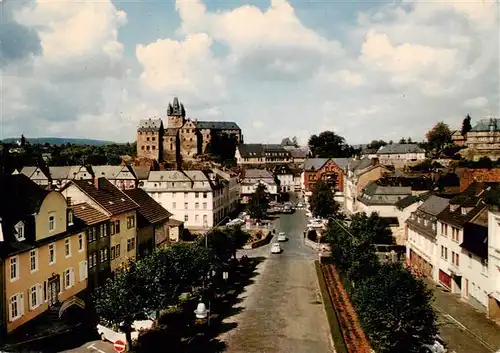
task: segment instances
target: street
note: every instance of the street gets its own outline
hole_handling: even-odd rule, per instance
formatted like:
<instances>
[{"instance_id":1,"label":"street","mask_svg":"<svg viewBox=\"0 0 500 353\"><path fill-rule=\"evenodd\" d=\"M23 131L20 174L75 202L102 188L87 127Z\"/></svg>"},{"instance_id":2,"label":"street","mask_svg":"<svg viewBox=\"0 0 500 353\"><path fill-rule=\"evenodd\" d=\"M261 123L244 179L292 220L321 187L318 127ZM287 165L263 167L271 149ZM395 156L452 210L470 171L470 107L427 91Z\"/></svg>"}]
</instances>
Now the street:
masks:
<instances>
[{"instance_id":1,"label":"street","mask_svg":"<svg viewBox=\"0 0 500 353\"><path fill-rule=\"evenodd\" d=\"M283 250L282 254L270 254L270 245L254 250L241 251L238 255L259 256L268 258L257 267L258 275L255 279L255 283L248 286L242 296L243 301L239 304L243 310L238 314L225 320L228 323L234 322L238 325L227 333L222 334L219 338L227 343L227 352L232 353L288 352L293 353L329 353L334 351L315 272L313 262L317 257L317 253L303 245L303 232L308 221L303 210L299 210L293 214L284 214L274 221L276 232L283 231L287 233L288 242L281 243ZM276 235L271 243L276 241Z\"/></svg>"}]
</instances>

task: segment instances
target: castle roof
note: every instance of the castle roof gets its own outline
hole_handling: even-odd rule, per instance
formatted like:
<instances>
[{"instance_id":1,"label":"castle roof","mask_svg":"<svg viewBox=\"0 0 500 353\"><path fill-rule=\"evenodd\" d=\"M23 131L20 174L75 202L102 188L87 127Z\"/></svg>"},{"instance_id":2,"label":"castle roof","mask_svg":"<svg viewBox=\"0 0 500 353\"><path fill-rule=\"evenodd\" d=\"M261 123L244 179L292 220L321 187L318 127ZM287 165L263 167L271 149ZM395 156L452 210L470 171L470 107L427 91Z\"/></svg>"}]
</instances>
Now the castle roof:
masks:
<instances>
[{"instance_id":1,"label":"castle roof","mask_svg":"<svg viewBox=\"0 0 500 353\"><path fill-rule=\"evenodd\" d=\"M234 122L226 121L198 121L197 120L196 125L198 129L203 129L222 130L241 130L239 126Z\"/></svg>"},{"instance_id":2,"label":"castle roof","mask_svg":"<svg viewBox=\"0 0 500 353\"><path fill-rule=\"evenodd\" d=\"M148 118L150 119L141 119L138 127L138 131L158 131L162 128L163 124L161 119L154 119Z\"/></svg>"}]
</instances>

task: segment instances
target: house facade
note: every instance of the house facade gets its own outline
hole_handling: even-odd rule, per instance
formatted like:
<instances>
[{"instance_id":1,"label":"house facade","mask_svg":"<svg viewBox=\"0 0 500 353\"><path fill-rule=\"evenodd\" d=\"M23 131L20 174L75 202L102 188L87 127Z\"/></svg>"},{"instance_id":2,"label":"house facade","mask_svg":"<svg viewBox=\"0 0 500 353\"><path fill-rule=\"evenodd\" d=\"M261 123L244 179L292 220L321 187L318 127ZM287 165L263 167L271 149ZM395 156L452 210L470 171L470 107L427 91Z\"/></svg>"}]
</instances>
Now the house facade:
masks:
<instances>
[{"instance_id":1,"label":"house facade","mask_svg":"<svg viewBox=\"0 0 500 353\"><path fill-rule=\"evenodd\" d=\"M291 168L287 165L280 165L273 168L272 172L276 177L279 181L280 192L288 192L295 191L295 179L294 174Z\"/></svg>"},{"instance_id":2,"label":"house facade","mask_svg":"<svg viewBox=\"0 0 500 353\"><path fill-rule=\"evenodd\" d=\"M49 167L50 174L50 178L53 187L57 189L62 187L72 180L93 180L92 172L82 165L77 165L75 166L53 166Z\"/></svg>"},{"instance_id":3,"label":"house facade","mask_svg":"<svg viewBox=\"0 0 500 353\"><path fill-rule=\"evenodd\" d=\"M87 260L88 282L88 288L92 291L105 283L106 279L111 276L111 258L110 227L110 217L91 206L87 203L83 202L82 203L74 204L70 206L76 221L80 222L86 226L85 237Z\"/></svg>"},{"instance_id":4,"label":"house facade","mask_svg":"<svg viewBox=\"0 0 500 353\"><path fill-rule=\"evenodd\" d=\"M23 167L20 173L26 176L31 180L37 184L41 186L49 186L51 183L50 178L50 174L46 171L44 172L40 167L32 166L25 166L27 167ZM19 172L15 171L13 175L19 174Z\"/></svg>"},{"instance_id":5,"label":"house facade","mask_svg":"<svg viewBox=\"0 0 500 353\"><path fill-rule=\"evenodd\" d=\"M491 117L489 118L481 119L466 135L465 145L468 148L461 153L465 154L470 159L476 161L483 157L488 157L495 162L500 156L500 119Z\"/></svg>"},{"instance_id":6,"label":"house facade","mask_svg":"<svg viewBox=\"0 0 500 353\"><path fill-rule=\"evenodd\" d=\"M384 165L393 166L398 169L408 165L414 165L420 163L425 160L425 150L421 148L416 144L389 144L391 145L381 146L377 152L377 157L379 160L380 164Z\"/></svg>"},{"instance_id":7,"label":"house facade","mask_svg":"<svg viewBox=\"0 0 500 353\"><path fill-rule=\"evenodd\" d=\"M268 194L272 200L277 200L279 192L277 183L273 174L267 170L263 169L248 169L244 171L244 176L241 183L241 203L248 203L251 197L254 193L259 185L264 185Z\"/></svg>"},{"instance_id":8,"label":"house facade","mask_svg":"<svg viewBox=\"0 0 500 353\"><path fill-rule=\"evenodd\" d=\"M169 232L169 219L172 214L165 209L147 194L144 190L138 188L126 190L125 193L135 202L140 206L138 211L137 226L137 259L143 258L152 253L158 244L163 245L168 245L170 239Z\"/></svg>"},{"instance_id":9,"label":"house facade","mask_svg":"<svg viewBox=\"0 0 500 353\"><path fill-rule=\"evenodd\" d=\"M240 144L235 151L235 156L238 166L246 167L250 168L255 167L259 167L269 165L284 164L291 163L293 160L291 153L285 149L282 145L274 144Z\"/></svg>"},{"instance_id":10,"label":"house facade","mask_svg":"<svg viewBox=\"0 0 500 353\"><path fill-rule=\"evenodd\" d=\"M364 158L360 160L351 160L348 165L346 172L344 175L344 208L347 212L352 214L358 212L358 202L357 200L361 193L368 183L378 180L390 171L383 166L378 164L377 159Z\"/></svg>"},{"instance_id":11,"label":"house facade","mask_svg":"<svg viewBox=\"0 0 500 353\"><path fill-rule=\"evenodd\" d=\"M432 195L412 213L405 222L406 226L406 246L407 252L406 256L408 264L428 278L435 280L438 276L437 259L437 234L438 215L449 205L449 200Z\"/></svg>"},{"instance_id":12,"label":"house facade","mask_svg":"<svg viewBox=\"0 0 500 353\"><path fill-rule=\"evenodd\" d=\"M61 318L67 309L75 304L82 308L86 306L84 301L76 297L87 288L87 260L86 255L85 228L75 222L74 216L63 195L58 192L43 190L24 175L1 177L0 184L0 192L3 196L0 200L0 228L1 280L3 284L1 312L1 326L4 334L10 333L43 314L50 312Z\"/></svg>"},{"instance_id":13,"label":"house facade","mask_svg":"<svg viewBox=\"0 0 500 353\"><path fill-rule=\"evenodd\" d=\"M309 158L304 161L303 184L303 192L306 203L311 198L315 183L319 180L322 180L333 185L334 185L335 199L343 199L344 183L344 174L350 159L344 158Z\"/></svg>"},{"instance_id":14,"label":"house facade","mask_svg":"<svg viewBox=\"0 0 500 353\"><path fill-rule=\"evenodd\" d=\"M240 195L241 189L240 182L239 178L237 174L231 171L227 170L222 170L214 168L212 171L217 174L221 177L226 180L228 189L225 193L228 193L227 209L225 212L226 215L232 214L238 210L240 202Z\"/></svg>"},{"instance_id":15,"label":"house facade","mask_svg":"<svg viewBox=\"0 0 500 353\"><path fill-rule=\"evenodd\" d=\"M500 318L500 214L498 206L490 205L488 211L488 239L487 243L488 247L488 276L490 280L489 296L488 301L488 313L491 318L497 322Z\"/></svg>"},{"instance_id":16,"label":"house facade","mask_svg":"<svg viewBox=\"0 0 500 353\"><path fill-rule=\"evenodd\" d=\"M127 165L114 166L108 165L104 165L102 166L92 166L93 176L99 178L104 177L120 190L131 189L137 187L138 181L131 167Z\"/></svg>"},{"instance_id":17,"label":"house facade","mask_svg":"<svg viewBox=\"0 0 500 353\"><path fill-rule=\"evenodd\" d=\"M84 202L101 212L110 218L109 234L110 236L110 249L109 254L112 272L125 264L130 260L136 260L137 229L136 225L137 213L139 206L123 192L117 188L105 178L96 178L92 181L82 180L74 180L67 184L61 191L71 204Z\"/></svg>"},{"instance_id":18,"label":"house facade","mask_svg":"<svg viewBox=\"0 0 500 353\"><path fill-rule=\"evenodd\" d=\"M211 171L190 170L186 171L151 171L148 181L144 183L143 189L157 202L172 213L174 218L183 222L185 227L191 230L198 231L213 227L226 216L225 211L229 202L229 191L228 184L223 178Z\"/></svg>"}]
</instances>

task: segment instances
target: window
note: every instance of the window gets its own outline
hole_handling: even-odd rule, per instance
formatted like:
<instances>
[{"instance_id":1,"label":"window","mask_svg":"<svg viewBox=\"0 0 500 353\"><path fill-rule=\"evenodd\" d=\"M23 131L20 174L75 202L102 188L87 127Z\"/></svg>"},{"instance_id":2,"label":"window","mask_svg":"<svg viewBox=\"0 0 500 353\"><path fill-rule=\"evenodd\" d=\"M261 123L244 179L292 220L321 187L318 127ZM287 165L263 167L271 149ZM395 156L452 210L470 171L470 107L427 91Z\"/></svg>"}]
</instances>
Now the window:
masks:
<instances>
[{"instance_id":1,"label":"window","mask_svg":"<svg viewBox=\"0 0 500 353\"><path fill-rule=\"evenodd\" d=\"M206 224L208 220L208 216L207 215L203 215L203 223Z\"/></svg>"},{"instance_id":2,"label":"window","mask_svg":"<svg viewBox=\"0 0 500 353\"><path fill-rule=\"evenodd\" d=\"M187 222L189 221L189 216L187 215L184 216L184 221Z\"/></svg>"},{"instance_id":3,"label":"window","mask_svg":"<svg viewBox=\"0 0 500 353\"><path fill-rule=\"evenodd\" d=\"M206 199L207 198L207 194L205 191L203 194L203 198Z\"/></svg>"},{"instance_id":4,"label":"window","mask_svg":"<svg viewBox=\"0 0 500 353\"><path fill-rule=\"evenodd\" d=\"M195 192L195 198L199 198L199 192Z\"/></svg>"},{"instance_id":5,"label":"window","mask_svg":"<svg viewBox=\"0 0 500 353\"><path fill-rule=\"evenodd\" d=\"M43 299L45 303L47 300L47 291L48 281L44 281L43 292Z\"/></svg>"},{"instance_id":6,"label":"window","mask_svg":"<svg viewBox=\"0 0 500 353\"><path fill-rule=\"evenodd\" d=\"M131 229L131 228L135 227L135 218L134 216L131 216L127 217L127 229Z\"/></svg>"},{"instance_id":7,"label":"window","mask_svg":"<svg viewBox=\"0 0 500 353\"><path fill-rule=\"evenodd\" d=\"M195 209L199 209L199 202L196 202L195 205Z\"/></svg>"},{"instance_id":8,"label":"window","mask_svg":"<svg viewBox=\"0 0 500 353\"><path fill-rule=\"evenodd\" d=\"M102 263L108 261L108 248L102 248L104 249L100 249L100 263Z\"/></svg>"},{"instance_id":9,"label":"window","mask_svg":"<svg viewBox=\"0 0 500 353\"><path fill-rule=\"evenodd\" d=\"M116 220L118 221L115 221L115 234L121 233L120 232L120 220Z\"/></svg>"},{"instance_id":10,"label":"window","mask_svg":"<svg viewBox=\"0 0 500 353\"><path fill-rule=\"evenodd\" d=\"M426 219L424 219L424 226L428 226L428 220Z\"/></svg>"},{"instance_id":11,"label":"window","mask_svg":"<svg viewBox=\"0 0 500 353\"><path fill-rule=\"evenodd\" d=\"M35 249L30 251L30 272L32 273L37 271L38 269L38 253L37 249Z\"/></svg>"},{"instance_id":12,"label":"window","mask_svg":"<svg viewBox=\"0 0 500 353\"><path fill-rule=\"evenodd\" d=\"M56 263L56 253L55 244L49 244L48 248L49 250L49 265Z\"/></svg>"},{"instance_id":13,"label":"window","mask_svg":"<svg viewBox=\"0 0 500 353\"><path fill-rule=\"evenodd\" d=\"M17 241L21 241L25 240L24 227L24 223L22 222L20 222L15 225L16 236L15 234L15 236Z\"/></svg>"},{"instance_id":14,"label":"window","mask_svg":"<svg viewBox=\"0 0 500 353\"><path fill-rule=\"evenodd\" d=\"M203 209L207 209L207 204L205 201L203 204Z\"/></svg>"},{"instance_id":15,"label":"window","mask_svg":"<svg viewBox=\"0 0 500 353\"><path fill-rule=\"evenodd\" d=\"M71 247L70 240L69 238L65 240L65 256L66 258L71 257Z\"/></svg>"},{"instance_id":16,"label":"window","mask_svg":"<svg viewBox=\"0 0 500 353\"><path fill-rule=\"evenodd\" d=\"M91 268L95 267L97 264L97 254L98 253L94 252L90 254L89 255L88 257L89 263L88 267Z\"/></svg>"},{"instance_id":17,"label":"window","mask_svg":"<svg viewBox=\"0 0 500 353\"><path fill-rule=\"evenodd\" d=\"M68 225L73 225L73 212L70 211L68 214Z\"/></svg>"},{"instance_id":18,"label":"window","mask_svg":"<svg viewBox=\"0 0 500 353\"><path fill-rule=\"evenodd\" d=\"M10 258L10 280L11 282L15 281L19 279L20 270L19 269L19 256L15 256Z\"/></svg>"},{"instance_id":19,"label":"window","mask_svg":"<svg viewBox=\"0 0 500 353\"><path fill-rule=\"evenodd\" d=\"M457 252L455 255L455 265L458 266L459 266L459 255Z\"/></svg>"},{"instance_id":20,"label":"window","mask_svg":"<svg viewBox=\"0 0 500 353\"><path fill-rule=\"evenodd\" d=\"M94 227L92 227L86 230L87 235L88 243L92 243L92 242L96 241L96 231Z\"/></svg>"},{"instance_id":21,"label":"window","mask_svg":"<svg viewBox=\"0 0 500 353\"><path fill-rule=\"evenodd\" d=\"M131 251L135 249L135 240L133 237L132 239L128 239L127 242L127 251Z\"/></svg>"},{"instance_id":22,"label":"window","mask_svg":"<svg viewBox=\"0 0 500 353\"><path fill-rule=\"evenodd\" d=\"M115 246L116 250L116 258L119 258L120 256L120 244L118 244Z\"/></svg>"},{"instance_id":23,"label":"window","mask_svg":"<svg viewBox=\"0 0 500 353\"><path fill-rule=\"evenodd\" d=\"M79 252L82 252L84 250L83 245L83 235L81 234L79 234L78 239L78 248Z\"/></svg>"},{"instance_id":24,"label":"window","mask_svg":"<svg viewBox=\"0 0 500 353\"><path fill-rule=\"evenodd\" d=\"M188 192L184 192L184 198L187 198L188 194Z\"/></svg>"},{"instance_id":25,"label":"window","mask_svg":"<svg viewBox=\"0 0 500 353\"><path fill-rule=\"evenodd\" d=\"M188 209L188 204L186 201L184 204L184 209Z\"/></svg>"},{"instance_id":26,"label":"window","mask_svg":"<svg viewBox=\"0 0 500 353\"><path fill-rule=\"evenodd\" d=\"M9 321L13 322L14 321L20 318L24 313L24 294L22 293L17 293L9 299Z\"/></svg>"},{"instance_id":27,"label":"window","mask_svg":"<svg viewBox=\"0 0 500 353\"><path fill-rule=\"evenodd\" d=\"M116 223L112 222L110 224L110 234L113 235L115 234L115 224Z\"/></svg>"},{"instance_id":28,"label":"window","mask_svg":"<svg viewBox=\"0 0 500 353\"><path fill-rule=\"evenodd\" d=\"M32 286L29 291L29 310L33 310L40 306L42 302L42 286L39 284L35 284L37 285Z\"/></svg>"},{"instance_id":29,"label":"window","mask_svg":"<svg viewBox=\"0 0 500 353\"><path fill-rule=\"evenodd\" d=\"M458 242L459 242L459 229L457 228L452 227L452 237L453 241Z\"/></svg>"},{"instance_id":30,"label":"window","mask_svg":"<svg viewBox=\"0 0 500 353\"><path fill-rule=\"evenodd\" d=\"M56 224L55 216L56 215L53 214L49 215L49 232L53 232L55 229L56 226L55 222Z\"/></svg>"},{"instance_id":31,"label":"window","mask_svg":"<svg viewBox=\"0 0 500 353\"><path fill-rule=\"evenodd\" d=\"M100 227L100 237L101 239L106 237L108 235L107 224L101 224Z\"/></svg>"},{"instance_id":32,"label":"window","mask_svg":"<svg viewBox=\"0 0 500 353\"><path fill-rule=\"evenodd\" d=\"M448 259L447 256L447 248L442 245L441 246L441 257L446 260Z\"/></svg>"},{"instance_id":33,"label":"window","mask_svg":"<svg viewBox=\"0 0 500 353\"><path fill-rule=\"evenodd\" d=\"M175 209L176 209L176 202L173 202L172 204L172 208Z\"/></svg>"},{"instance_id":34,"label":"window","mask_svg":"<svg viewBox=\"0 0 500 353\"><path fill-rule=\"evenodd\" d=\"M72 268L68 268L68 269L64 271L64 288L67 289L71 288L74 284L74 269Z\"/></svg>"},{"instance_id":35,"label":"window","mask_svg":"<svg viewBox=\"0 0 500 353\"><path fill-rule=\"evenodd\" d=\"M110 250L111 256L111 260L114 260L116 256L116 251L115 246L112 246Z\"/></svg>"},{"instance_id":36,"label":"window","mask_svg":"<svg viewBox=\"0 0 500 353\"><path fill-rule=\"evenodd\" d=\"M199 221L199 216L197 213L195 216L195 222L198 223Z\"/></svg>"}]
</instances>

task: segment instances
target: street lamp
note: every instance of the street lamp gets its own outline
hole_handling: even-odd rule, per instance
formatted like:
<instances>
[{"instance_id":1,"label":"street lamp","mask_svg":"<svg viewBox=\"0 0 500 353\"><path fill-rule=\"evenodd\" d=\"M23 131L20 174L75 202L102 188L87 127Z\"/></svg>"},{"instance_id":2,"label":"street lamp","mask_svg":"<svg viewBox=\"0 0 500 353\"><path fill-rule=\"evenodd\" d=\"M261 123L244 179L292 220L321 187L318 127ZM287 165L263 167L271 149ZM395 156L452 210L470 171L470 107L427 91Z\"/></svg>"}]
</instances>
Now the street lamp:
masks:
<instances>
[{"instance_id":1,"label":"street lamp","mask_svg":"<svg viewBox=\"0 0 500 353\"><path fill-rule=\"evenodd\" d=\"M201 320L209 318L208 319L208 327L210 324L210 300L209 303L209 308L207 309L206 305L201 301L200 301L197 306L196 310L194 310L194 311L196 318Z\"/></svg>"}]
</instances>

